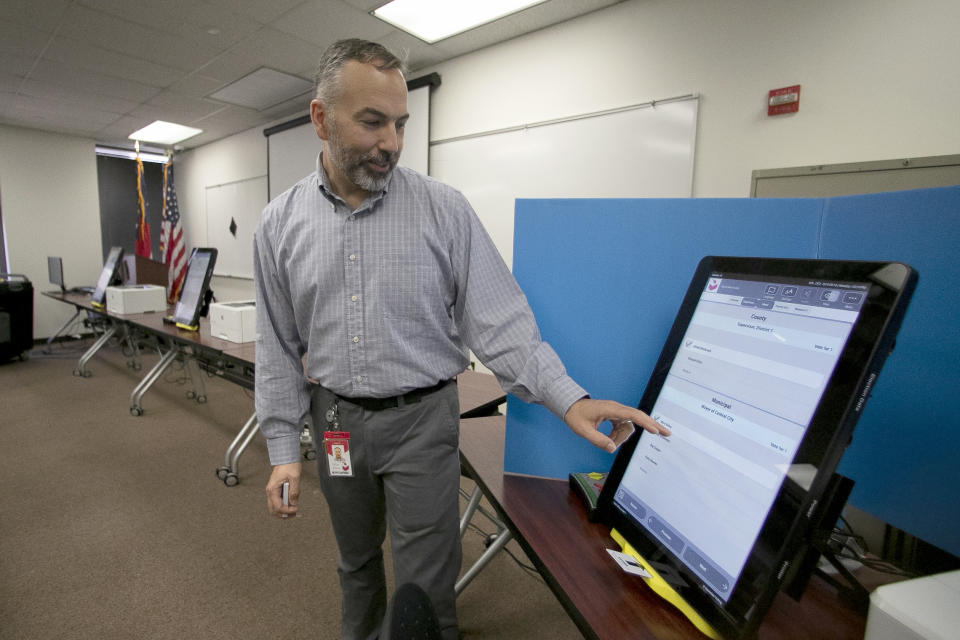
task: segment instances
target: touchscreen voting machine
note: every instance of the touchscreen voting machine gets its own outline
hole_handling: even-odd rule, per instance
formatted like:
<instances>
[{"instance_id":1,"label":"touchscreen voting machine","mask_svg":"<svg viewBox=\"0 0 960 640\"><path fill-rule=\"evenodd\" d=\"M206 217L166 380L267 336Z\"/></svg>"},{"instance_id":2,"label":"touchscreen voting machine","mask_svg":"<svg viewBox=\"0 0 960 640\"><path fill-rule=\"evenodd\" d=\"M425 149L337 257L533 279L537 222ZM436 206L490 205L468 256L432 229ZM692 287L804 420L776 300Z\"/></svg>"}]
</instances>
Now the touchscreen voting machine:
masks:
<instances>
[{"instance_id":1,"label":"touchscreen voting machine","mask_svg":"<svg viewBox=\"0 0 960 640\"><path fill-rule=\"evenodd\" d=\"M600 519L611 526L618 543L641 560L654 575L649 584L682 610L703 632L715 637L739 638L754 633L775 595L807 553L811 530L821 508L831 501L836 467L895 338L917 280L915 270L902 263L707 257L699 265L638 407L672 430L669 436L653 435L638 429L620 449L598 500Z\"/></svg>"}]
</instances>

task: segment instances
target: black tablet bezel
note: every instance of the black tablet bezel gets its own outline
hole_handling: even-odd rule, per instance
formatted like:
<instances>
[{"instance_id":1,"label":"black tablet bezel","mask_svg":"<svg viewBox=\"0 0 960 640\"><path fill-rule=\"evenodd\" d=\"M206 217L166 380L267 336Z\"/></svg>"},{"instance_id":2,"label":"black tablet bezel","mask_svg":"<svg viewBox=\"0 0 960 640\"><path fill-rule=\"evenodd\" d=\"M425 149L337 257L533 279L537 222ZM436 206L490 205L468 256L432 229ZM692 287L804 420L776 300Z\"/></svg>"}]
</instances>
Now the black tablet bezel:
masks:
<instances>
[{"instance_id":1,"label":"black tablet bezel","mask_svg":"<svg viewBox=\"0 0 960 640\"><path fill-rule=\"evenodd\" d=\"M53 256L47 256L48 274L48 278L51 284L58 285L62 293L66 293L63 270L62 258Z\"/></svg>"},{"instance_id":2,"label":"black tablet bezel","mask_svg":"<svg viewBox=\"0 0 960 640\"><path fill-rule=\"evenodd\" d=\"M813 509L827 488L878 373L890 350L918 278L914 269L902 263L751 258L709 256L700 261L638 408L650 413L663 386L708 279L717 276L769 281L850 282L870 283L866 299L793 460L794 464L812 464L817 470L808 487L802 487L787 476L778 493L728 600L724 603L699 576L692 572L661 542L616 507L613 500L640 437L655 437L639 430L620 448L598 502L599 519L619 532L647 561L666 565L669 573L680 577L672 586L722 637L735 638L754 633L781 585L790 575L792 565L805 548Z\"/></svg>"},{"instance_id":3,"label":"black tablet bezel","mask_svg":"<svg viewBox=\"0 0 960 640\"><path fill-rule=\"evenodd\" d=\"M91 298L91 303L95 306L101 308L105 307L106 288L109 286L117 279L122 263L124 252L123 248L119 246L115 246L111 248Z\"/></svg>"},{"instance_id":4,"label":"black tablet bezel","mask_svg":"<svg viewBox=\"0 0 960 640\"><path fill-rule=\"evenodd\" d=\"M194 248L188 260L186 273L184 279L180 297L174 307L173 320L178 327L191 330L197 329L199 325L199 315L204 302L204 298L213 274L218 252L216 248ZM178 315L178 311L183 295L187 289L186 285L192 274L191 269L195 268L196 264L195 259L202 254L206 254L210 256L204 273L201 291L189 314Z\"/></svg>"}]
</instances>

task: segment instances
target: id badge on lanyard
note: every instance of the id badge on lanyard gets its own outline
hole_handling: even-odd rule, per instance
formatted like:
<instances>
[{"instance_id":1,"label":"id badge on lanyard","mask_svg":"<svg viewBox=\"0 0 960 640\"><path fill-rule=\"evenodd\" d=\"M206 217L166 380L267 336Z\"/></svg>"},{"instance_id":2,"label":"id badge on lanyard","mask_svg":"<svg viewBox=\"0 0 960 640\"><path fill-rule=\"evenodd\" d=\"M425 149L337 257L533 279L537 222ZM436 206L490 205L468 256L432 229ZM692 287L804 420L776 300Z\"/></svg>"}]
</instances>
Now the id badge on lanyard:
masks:
<instances>
[{"instance_id":1,"label":"id badge on lanyard","mask_svg":"<svg viewBox=\"0 0 960 640\"><path fill-rule=\"evenodd\" d=\"M350 433L340 429L338 405L338 401L334 401L333 405L328 409L325 415L326 420L331 430L324 431L323 440L328 463L328 472L331 477L350 477L354 476L350 456Z\"/></svg>"}]
</instances>

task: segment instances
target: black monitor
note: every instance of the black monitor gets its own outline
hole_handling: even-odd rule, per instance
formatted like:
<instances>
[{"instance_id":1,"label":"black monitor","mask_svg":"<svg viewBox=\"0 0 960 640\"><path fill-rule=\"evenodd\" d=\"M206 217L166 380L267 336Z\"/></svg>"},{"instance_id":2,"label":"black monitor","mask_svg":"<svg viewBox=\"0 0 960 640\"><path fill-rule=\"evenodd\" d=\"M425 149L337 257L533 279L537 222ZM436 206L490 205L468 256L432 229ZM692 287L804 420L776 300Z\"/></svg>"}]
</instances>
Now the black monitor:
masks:
<instances>
[{"instance_id":1,"label":"black monitor","mask_svg":"<svg viewBox=\"0 0 960 640\"><path fill-rule=\"evenodd\" d=\"M199 327L199 320L201 309L206 301L205 297L214 268L217 256L217 250L213 248L194 248L187 263L187 270L179 298L176 304L172 319L179 328L196 331Z\"/></svg>"},{"instance_id":2,"label":"black monitor","mask_svg":"<svg viewBox=\"0 0 960 640\"><path fill-rule=\"evenodd\" d=\"M49 282L60 287L61 292L65 293L66 289L64 281L62 258L58 257L52 257L48 256L47 260L48 264L48 274Z\"/></svg>"},{"instance_id":3,"label":"black monitor","mask_svg":"<svg viewBox=\"0 0 960 640\"><path fill-rule=\"evenodd\" d=\"M696 624L720 637L739 638L755 632L778 590L794 578L793 571L808 554L813 528L836 489L836 468L897 333L918 277L914 269L901 263L710 257L700 262L638 407L672 430L671 436L655 436L638 429L619 450L599 499L599 518L613 528L616 540L661 575L650 585L665 592Z\"/></svg>"},{"instance_id":4,"label":"black monitor","mask_svg":"<svg viewBox=\"0 0 960 640\"><path fill-rule=\"evenodd\" d=\"M91 302L94 307L101 308L105 308L105 296L107 287L121 282L121 269L123 253L123 248L115 245L110 251L105 262L96 286L92 295Z\"/></svg>"}]
</instances>

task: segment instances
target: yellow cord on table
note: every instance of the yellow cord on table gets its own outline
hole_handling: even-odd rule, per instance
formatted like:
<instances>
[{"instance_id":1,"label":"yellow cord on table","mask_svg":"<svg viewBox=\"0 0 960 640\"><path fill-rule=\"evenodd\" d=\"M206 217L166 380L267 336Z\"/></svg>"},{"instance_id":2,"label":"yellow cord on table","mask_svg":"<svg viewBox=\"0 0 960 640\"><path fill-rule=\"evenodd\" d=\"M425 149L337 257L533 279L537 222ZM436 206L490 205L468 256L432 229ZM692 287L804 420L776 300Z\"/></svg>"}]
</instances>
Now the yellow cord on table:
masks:
<instances>
[{"instance_id":1,"label":"yellow cord on table","mask_svg":"<svg viewBox=\"0 0 960 640\"><path fill-rule=\"evenodd\" d=\"M635 558L652 577L644 579L654 592L678 609L682 613L693 623L695 627L707 636L715 640L722 640L720 635L675 591L623 537L619 532L613 529L610 536L621 546L623 552Z\"/></svg>"}]
</instances>

